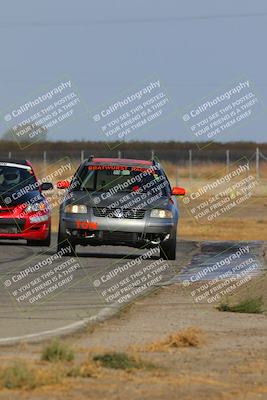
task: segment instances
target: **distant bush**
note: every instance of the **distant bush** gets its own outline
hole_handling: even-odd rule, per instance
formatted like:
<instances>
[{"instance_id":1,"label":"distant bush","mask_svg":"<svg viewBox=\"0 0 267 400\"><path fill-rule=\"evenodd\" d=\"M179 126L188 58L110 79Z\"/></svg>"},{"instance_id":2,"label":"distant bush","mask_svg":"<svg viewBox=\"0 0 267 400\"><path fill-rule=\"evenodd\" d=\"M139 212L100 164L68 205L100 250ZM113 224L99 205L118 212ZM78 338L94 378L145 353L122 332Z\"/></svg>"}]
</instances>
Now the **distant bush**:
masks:
<instances>
[{"instance_id":1,"label":"distant bush","mask_svg":"<svg viewBox=\"0 0 267 400\"><path fill-rule=\"evenodd\" d=\"M99 363L102 367L106 368L117 369L127 370L136 369L148 369L155 368L155 366L150 363L144 362L126 354L127 353L112 352L111 353L107 353L99 355L93 356L93 360Z\"/></svg>"},{"instance_id":2,"label":"distant bush","mask_svg":"<svg viewBox=\"0 0 267 400\"><path fill-rule=\"evenodd\" d=\"M5 368L0 371L0 376L1 386L8 389L15 389L19 388L32 389L36 386L36 378L33 370L24 363L20 361L14 361L13 364Z\"/></svg>"},{"instance_id":3,"label":"distant bush","mask_svg":"<svg viewBox=\"0 0 267 400\"><path fill-rule=\"evenodd\" d=\"M172 333L166 337L162 339L143 345L136 345L132 348L137 351L148 352L165 352L175 348L192 347L197 347L202 344L204 335L202 330L198 328L194 327L190 327L183 330Z\"/></svg>"},{"instance_id":4,"label":"distant bush","mask_svg":"<svg viewBox=\"0 0 267 400\"><path fill-rule=\"evenodd\" d=\"M229 305L228 303L222 303L216 308L220 311L230 312L245 313L252 313L259 314L264 312L263 306L264 306L263 302L262 297L258 297L256 298L249 298L241 301L237 304L233 305Z\"/></svg>"},{"instance_id":5,"label":"distant bush","mask_svg":"<svg viewBox=\"0 0 267 400\"><path fill-rule=\"evenodd\" d=\"M42 354L41 359L45 361L55 362L58 361L72 361L74 358L74 353L72 349L66 344L62 342L61 343L58 339L54 339L53 341L44 348Z\"/></svg>"}]
</instances>

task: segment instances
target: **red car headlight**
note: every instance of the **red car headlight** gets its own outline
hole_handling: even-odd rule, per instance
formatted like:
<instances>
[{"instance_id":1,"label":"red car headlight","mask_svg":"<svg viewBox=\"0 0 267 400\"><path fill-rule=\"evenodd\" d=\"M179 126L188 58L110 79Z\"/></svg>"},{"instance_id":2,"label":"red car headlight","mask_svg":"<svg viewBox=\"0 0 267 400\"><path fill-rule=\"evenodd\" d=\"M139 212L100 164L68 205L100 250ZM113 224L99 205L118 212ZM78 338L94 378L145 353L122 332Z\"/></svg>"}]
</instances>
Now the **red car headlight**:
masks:
<instances>
[{"instance_id":1,"label":"red car headlight","mask_svg":"<svg viewBox=\"0 0 267 400\"><path fill-rule=\"evenodd\" d=\"M48 211L48 207L46 203L44 202L40 202L36 203L28 205L27 206L24 211L26 213L36 212L41 211Z\"/></svg>"}]
</instances>

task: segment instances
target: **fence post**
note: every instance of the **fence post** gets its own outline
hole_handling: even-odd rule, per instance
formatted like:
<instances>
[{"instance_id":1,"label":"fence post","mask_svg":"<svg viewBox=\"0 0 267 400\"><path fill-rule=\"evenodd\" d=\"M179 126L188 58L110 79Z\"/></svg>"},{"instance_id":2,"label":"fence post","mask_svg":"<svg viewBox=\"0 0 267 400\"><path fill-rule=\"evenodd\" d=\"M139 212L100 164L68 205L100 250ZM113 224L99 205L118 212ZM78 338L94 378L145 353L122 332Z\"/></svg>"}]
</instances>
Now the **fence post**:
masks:
<instances>
[{"instance_id":1,"label":"fence post","mask_svg":"<svg viewBox=\"0 0 267 400\"><path fill-rule=\"evenodd\" d=\"M84 150L81 150L81 162L84 162Z\"/></svg>"},{"instance_id":2,"label":"fence post","mask_svg":"<svg viewBox=\"0 0 267 400\"><path fill-rule=\"evenodd\" d=\"M47 174L47 153L45 149L43 152L43 158L44 172L45 177L44 175L45 178Z\"/></svg>"},{"instance_id":3,"label":"fence post","mask_svg":"<svg viewBox=\"0 0 267 400\"><path fill-rule=\"evenodd\" d=\"M176 186L178 186L179 180L179 173L178 164L178 160L177 158L176 169Z\"/></svg>"},{"instance_id":4,"label":"fence post","mask_svg":"<svg viewBox=\"0 0 267 400\"><path fill-rule=\"evenodd\" d=\"M260 178L259 163L260 152L258 146L256 149L256 178L258 179Z\"/></svg>"},{"instance_id":5,"label":"fence post","mask_svg":"<svg viewBox=\"0 0 267 400\"><path fill-rule=\"evenodd\" d=\"M192 151L190 148L189 153L189 177L191 181L192 179Z\"/></svg>"},{"instance_id":6,"label":"fence post","mask_svg":"<svg viewBox=\"0 0 267 400\"><path fill-rule=\"evenodd\" d=\"M228 150L226 150L226 167L228 173L230 169L230 151Z\"/></svg>"}]
</instances>

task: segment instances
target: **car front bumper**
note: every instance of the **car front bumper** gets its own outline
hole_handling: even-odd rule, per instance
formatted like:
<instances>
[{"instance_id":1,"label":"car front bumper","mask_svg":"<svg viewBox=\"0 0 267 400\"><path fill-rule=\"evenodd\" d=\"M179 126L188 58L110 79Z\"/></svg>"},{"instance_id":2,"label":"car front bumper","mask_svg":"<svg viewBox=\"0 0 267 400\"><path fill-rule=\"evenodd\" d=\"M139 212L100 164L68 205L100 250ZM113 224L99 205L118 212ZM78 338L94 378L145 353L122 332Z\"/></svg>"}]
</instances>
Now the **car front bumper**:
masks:
<instances>
[{"instance_id":1,"label":"car front bumper","mask_svg":"<svg viewBox=\"0 0 267 400\"><path fill-rule=\"evenodd\" d=\"M11 239L16 240L20 239L31 240L45 240L48 235L51 223L51 218L49 215L45 221L32 223L29 217L25 218L6 218L0 217L0 239Z\"/></svg>"},{"instance_id":2,"label":"car front bumper","mask_svg":"<svg viewBox=\"0 0 267 400\"><path fill-rule=\"evenodd\" d=\"M173 219L165 219L146 217L142 219L133 219L98 217L94 217L88 218L88 215L78 214L66 214L61 216L61 227L74 242L84 244L133 244L140 243L138 244L155 243L159 243L169 237L172 232L176 230L177 221ZM91 226L95 226L92 230ZM85 227L87 223L88 228Z\"/></svg>"}]
</instances>

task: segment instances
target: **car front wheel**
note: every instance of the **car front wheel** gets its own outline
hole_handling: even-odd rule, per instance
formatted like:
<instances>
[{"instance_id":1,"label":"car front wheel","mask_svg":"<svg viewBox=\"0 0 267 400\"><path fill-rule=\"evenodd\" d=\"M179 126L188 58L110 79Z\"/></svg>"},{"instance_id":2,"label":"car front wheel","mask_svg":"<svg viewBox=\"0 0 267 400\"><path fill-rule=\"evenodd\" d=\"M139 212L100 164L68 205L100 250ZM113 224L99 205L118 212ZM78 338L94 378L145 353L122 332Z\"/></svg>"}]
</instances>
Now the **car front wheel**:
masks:
<instances>
[{"instance_id":1,"label":"car front wheel","mask_svg":"<svg viewBox=\"0 0 267 400\"><path fill-rule=\"evenodd\" d=\"M48 234L46 239L42 240L27 240L27 245L30 246L34 246L49 247L51 243L51 225L49 228Z\"/></svg>"},{"instance_id":2,"label":"car front wheel","mask_svg":"<svg viewBox=\"0 0 267 400\"><path fill-rule=\"evenodd\" d=\"M74 256L76 255L75 251L75 247L76 247L66 235L63 231L61 227L61 225L59 225L57 243L57 252L64 250L63 256Z\"/></svg>"},{"instance_id":3,"label":"car front wheel","mask_svg":"<svg viewBox=\"0 0 267 400\"><path fill-rule=\"evenodd\" d=\"M160 257L165 260L175 260L176 258L176 234L174 234L166 241L160 244Z\"/></svg>"}]
</instances>

